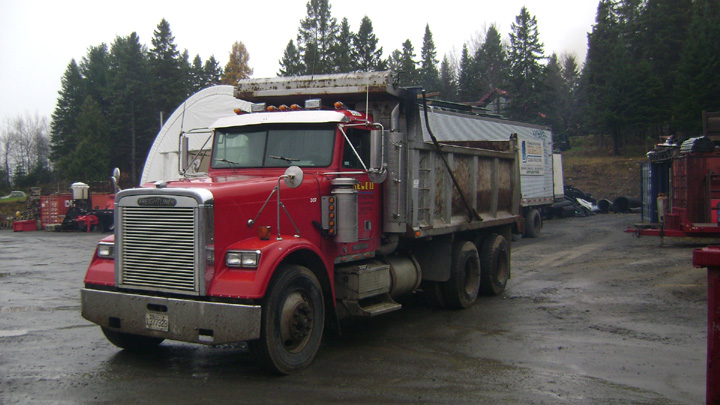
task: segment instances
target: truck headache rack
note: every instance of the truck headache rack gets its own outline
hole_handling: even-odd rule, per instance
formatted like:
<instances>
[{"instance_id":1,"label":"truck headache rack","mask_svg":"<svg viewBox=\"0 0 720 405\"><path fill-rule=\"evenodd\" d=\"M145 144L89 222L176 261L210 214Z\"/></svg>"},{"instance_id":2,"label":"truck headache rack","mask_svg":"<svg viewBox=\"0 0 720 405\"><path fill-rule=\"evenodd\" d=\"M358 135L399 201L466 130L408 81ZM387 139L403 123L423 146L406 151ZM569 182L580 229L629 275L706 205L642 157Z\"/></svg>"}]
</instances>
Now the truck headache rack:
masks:
<instances>
[{"instance_id":1,"label":"truck headache rack","mask_svg":"<svg viewBox=\"0 0 720 405\"><path fill-rule=\"evenodd\" d=\"M282 77L241 80L235 89L234 94L236 98L252 102L263 101L269 104L276 103L280 104L301 103L310 98L332 97L332 101L341 100L345 102L355 102L364 100L368 94L375 101L401 96L401 91L397 82L397 77L387 70L383 72L365 72L294 77Z\"/></svg>"}]
</instances>

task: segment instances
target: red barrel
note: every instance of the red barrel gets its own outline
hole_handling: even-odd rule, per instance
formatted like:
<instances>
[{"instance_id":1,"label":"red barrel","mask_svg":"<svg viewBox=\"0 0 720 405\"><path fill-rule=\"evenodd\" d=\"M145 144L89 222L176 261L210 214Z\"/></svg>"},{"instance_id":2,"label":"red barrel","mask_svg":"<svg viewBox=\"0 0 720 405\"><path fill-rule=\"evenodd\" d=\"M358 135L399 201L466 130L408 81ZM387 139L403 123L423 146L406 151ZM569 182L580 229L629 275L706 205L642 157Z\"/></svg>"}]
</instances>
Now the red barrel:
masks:
<instances>
[{"instance_id":1,"label":"red barrel","mask_svg":"<svg viewBox=\"0 0 720 405\"><path fill-rule=\"evenodd\" d=\"M702 249L695 249L693 253L693 263L695 267L707 267L708 271L708 321L707 332L708 340L707 363L706 400L706 404L720 404L720 246L710 246Z\"/></svg>"}]
</instances>

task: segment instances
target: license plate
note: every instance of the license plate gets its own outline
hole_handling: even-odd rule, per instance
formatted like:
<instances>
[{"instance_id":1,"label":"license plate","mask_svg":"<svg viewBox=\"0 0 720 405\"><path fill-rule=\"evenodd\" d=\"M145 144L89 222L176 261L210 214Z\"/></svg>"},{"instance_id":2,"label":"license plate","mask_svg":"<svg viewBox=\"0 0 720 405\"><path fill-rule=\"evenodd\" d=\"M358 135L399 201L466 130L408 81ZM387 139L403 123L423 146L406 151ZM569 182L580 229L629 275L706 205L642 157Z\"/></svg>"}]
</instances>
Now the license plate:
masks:
<instances>
[{"instance_id":1,"label":"license plate","mask_svg":"<svg viewBox=\"0 0 720 405\"><path fill-rule=\"evenodd\" d=\"M146 328L148 329L162 331L167 332L168 330L169 322L168 315L164 314L146 313Z\"/></svg>"}]
</instances>

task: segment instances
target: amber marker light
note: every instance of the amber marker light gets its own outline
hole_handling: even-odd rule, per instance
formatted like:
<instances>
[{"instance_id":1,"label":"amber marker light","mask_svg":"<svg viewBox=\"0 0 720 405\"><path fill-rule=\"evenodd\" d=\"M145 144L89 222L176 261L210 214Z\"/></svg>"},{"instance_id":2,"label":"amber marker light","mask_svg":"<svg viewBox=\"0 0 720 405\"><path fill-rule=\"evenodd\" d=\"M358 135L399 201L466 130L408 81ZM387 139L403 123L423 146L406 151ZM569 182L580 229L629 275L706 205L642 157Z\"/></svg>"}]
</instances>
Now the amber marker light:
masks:
<instances>
[{"instance_id":1,"label":"amber marker light","mask_svg":"<svg viewBox=\"0 0 720 405\"><path fill-rule=\"evenodd\" d=\"M243 110L239 108L237 108L233 110L236 115L241 115L243 112Z\"/></svg>"},{"instance_id":2,"label":"amber marker light","mask_svg":"<svg viewBox=\"0 0 720 405\"><path fill-rule=\"evenodd\" d=\"M347 107L340 101L338 101L334 103L334 107L337 109L347 109Z\"/></svg>"},{"instance_id":3,"label":"amber marker light","mask_svg":"<svg viewBox=\"0 0 720 405\"><path fill-rule=\"evenodd\" d=\"M291 110L295 111L299 111L303 109L300 105L296 104L292 104L290 107Z\"/></svg>"},{"instance_id":4,"label":"amber marker light","mask_svg":"<svg viewBox=\"0 0 720 405\"><path fill-rule=\"evenodd\" d=\"M258 237L262 240L269 240L271 235L271 230L270 226L262 226L258 227Z\"/></svg>"}]
</instances>

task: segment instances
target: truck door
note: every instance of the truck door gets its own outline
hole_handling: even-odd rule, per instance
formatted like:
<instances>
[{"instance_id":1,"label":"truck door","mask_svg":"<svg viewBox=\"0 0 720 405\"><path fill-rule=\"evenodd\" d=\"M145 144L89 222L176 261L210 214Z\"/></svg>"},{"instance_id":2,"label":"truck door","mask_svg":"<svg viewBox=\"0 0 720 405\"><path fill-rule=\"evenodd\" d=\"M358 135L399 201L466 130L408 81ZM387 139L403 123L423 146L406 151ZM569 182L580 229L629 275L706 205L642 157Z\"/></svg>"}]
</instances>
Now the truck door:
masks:
<instances>
[{"instance_id":1,"label":"truck door","mask_svg":"<svg viewBox=\"0 0 720 405\"><path fill-rule=\"evenodd\" d=\"M358 194L358 243L356 252L379 249L379 236L382 225L381 210L382 192L383 186L373 183L366 174L347 176L357 178L359 183L356 187ZM364 171L364 168L357 155L362 159L366 167L370 164L370 131L366 129L346 127L345 132L348 138L357 152L356 156L349 143L345 141L341 166L341 171L355 172Z\"/></svg>"}]
</instances>

